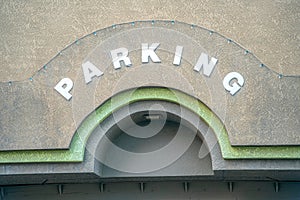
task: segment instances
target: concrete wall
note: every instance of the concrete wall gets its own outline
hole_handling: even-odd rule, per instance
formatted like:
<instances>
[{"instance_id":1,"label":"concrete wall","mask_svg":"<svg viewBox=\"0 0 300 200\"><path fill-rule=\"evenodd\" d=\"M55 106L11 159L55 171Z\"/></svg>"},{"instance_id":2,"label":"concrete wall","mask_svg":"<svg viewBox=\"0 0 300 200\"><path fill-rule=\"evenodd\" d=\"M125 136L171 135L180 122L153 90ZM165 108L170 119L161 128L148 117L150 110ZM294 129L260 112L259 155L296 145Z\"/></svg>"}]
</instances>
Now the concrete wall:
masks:
<instances>
[{"instance_id":1,"label":"concrete wall","mask_svg":"<svg viewBox=\"0 0 300 200\"><path fill-rule=\"evenodd\" d=\"M191 0L161 1L157 0L151 1L142 0L126 1L93 0L85 1L78 0L74 1L56 0L37 1L1 0L0 5L0 51L0 81L19 80L27 79L47 62L64 47L76 39L94 31L114 24L139 20L160 19L176 20L199 25L212 29L238 42L254 53L267 65L278 72L290 75L300 75L299 59L300 51L299 47L300 39L300 28L299 24L300 16L300 0L254 0L250 1L246 0L241 1L233 0Z\"/></svg>"}]
</instances>

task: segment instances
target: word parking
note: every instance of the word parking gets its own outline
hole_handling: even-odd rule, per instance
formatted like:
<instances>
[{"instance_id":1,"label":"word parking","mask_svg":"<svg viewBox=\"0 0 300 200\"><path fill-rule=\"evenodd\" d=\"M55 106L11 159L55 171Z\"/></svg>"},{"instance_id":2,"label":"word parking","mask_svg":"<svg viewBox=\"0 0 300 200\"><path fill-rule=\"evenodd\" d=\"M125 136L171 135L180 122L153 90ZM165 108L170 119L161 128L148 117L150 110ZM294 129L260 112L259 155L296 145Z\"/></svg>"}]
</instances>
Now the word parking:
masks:
<instances>
[{"instance_id":1,"label":"word parking","mask_svg":"<svg viewBox=\"0 0 300 200\"><path fill-rule=\"evenodd\" d=\"M193 69L196 73L202 71L203 75L209 78L218 63L218 59L213 57L209 60L209 56L205 53L201 53ZM237 72L230 72L224 77L223 82L224 87L231 95L235 95L244 85L244 79L242 75ZM120 69L122 63L129 68L132 64L129 56L129 52L127 48L122 47L110 51L114 69ZM155 50L159 47L160 43L153 43L150 45L147 43L142 43L142 49L141 53L142 59L142 63L149 63L150 58L153 63L160 63L161 61ZM84 79L86 84L90 83L95 78L103 76L105 74L98 67L89 61L87 61L82 64L82 68ZM74 85L73 81L69 78L64 78L60 80L54 88L57 92L63 96L66 100L70 100L72 97L71 91ZM182 56L183 52L183 46L176 46L176 49L174 55L173 65L180 66Z\"/></svg>"}]
</instances>

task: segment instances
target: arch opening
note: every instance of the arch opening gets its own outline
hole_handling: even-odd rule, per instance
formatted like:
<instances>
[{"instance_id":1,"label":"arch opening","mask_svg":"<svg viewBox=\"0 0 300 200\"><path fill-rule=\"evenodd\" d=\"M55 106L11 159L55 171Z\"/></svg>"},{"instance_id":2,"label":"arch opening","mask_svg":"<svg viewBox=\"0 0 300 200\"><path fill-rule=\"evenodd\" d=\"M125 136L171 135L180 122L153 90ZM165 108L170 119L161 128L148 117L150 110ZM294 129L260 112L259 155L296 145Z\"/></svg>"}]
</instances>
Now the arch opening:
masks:
<instances>
[{"instance_id":1,"label":"arch opening","mask_svg":"<svg viewBox=\"0 0 300 200\"><path fill-rule=\"evenodd\" d=\"M213 175L211 152L214 148L211 144L217 144L216 139L212 131L206 123L194 113L185 108L173 103L162 101L138 101L121 108L113 113L94 130L88 142L88 150L94 155L94 159L95 168L100 177L106 178L143 177L167 177L208 176Z\"/></svg>"}]
</instances>

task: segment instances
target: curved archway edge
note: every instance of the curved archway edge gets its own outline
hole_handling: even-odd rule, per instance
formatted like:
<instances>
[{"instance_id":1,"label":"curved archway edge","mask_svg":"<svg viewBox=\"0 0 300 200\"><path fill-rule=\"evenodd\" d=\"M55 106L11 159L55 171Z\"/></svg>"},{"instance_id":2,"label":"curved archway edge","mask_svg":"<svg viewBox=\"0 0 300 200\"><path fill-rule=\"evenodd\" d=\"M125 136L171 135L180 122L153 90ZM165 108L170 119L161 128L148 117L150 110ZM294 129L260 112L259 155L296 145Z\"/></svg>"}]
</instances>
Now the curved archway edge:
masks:
<instances>
[{"instance_id":1,"label":"curved archway edge","mask_svg":"<svg viewBox=\"0 0 300 200\"><path fill-rule=\"evenodd\" d=\"M192 111L205 121L213 130L220 146L222 157L225 159L300 159L300 146L269 146L257 147L251 146L235 147L231 146L226 129L220 119L204 104L199 100L180 91L166 88L154 87L149 88L138 88L122 92L109 99L101 105L84 120L74 135L71 142L69 149L65 150L40 150L10 151L0 152L0 163L29 163L74 162L82 162L84 158L85 146L90 135L97 126L100 123L115 111L124 106L134 102L149 100L160 100L178 104Z\"/></svg>"}]
</instances>

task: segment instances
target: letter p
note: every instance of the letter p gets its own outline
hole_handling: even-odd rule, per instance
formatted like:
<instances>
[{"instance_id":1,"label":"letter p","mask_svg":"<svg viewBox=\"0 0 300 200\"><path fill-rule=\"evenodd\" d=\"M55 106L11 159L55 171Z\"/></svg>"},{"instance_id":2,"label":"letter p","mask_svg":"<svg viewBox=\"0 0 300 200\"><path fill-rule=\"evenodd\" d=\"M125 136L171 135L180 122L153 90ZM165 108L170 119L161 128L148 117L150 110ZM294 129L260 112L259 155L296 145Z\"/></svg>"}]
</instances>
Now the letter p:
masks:
<instances>
[{"instance_id":1,"label":"letter p","mask_svg":"<svg viewBox=\"0 0 300 200\"><path fill-rule=\"evenodd\" d=\"M54 88L58 93L62 95L65 99L69 100L73 97L72 96L70 93L71 89L72 91L73 85L73 81L69 78L63 78L62 80L58 82L58 83Z\"/></svg>"}]
</instances>

